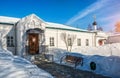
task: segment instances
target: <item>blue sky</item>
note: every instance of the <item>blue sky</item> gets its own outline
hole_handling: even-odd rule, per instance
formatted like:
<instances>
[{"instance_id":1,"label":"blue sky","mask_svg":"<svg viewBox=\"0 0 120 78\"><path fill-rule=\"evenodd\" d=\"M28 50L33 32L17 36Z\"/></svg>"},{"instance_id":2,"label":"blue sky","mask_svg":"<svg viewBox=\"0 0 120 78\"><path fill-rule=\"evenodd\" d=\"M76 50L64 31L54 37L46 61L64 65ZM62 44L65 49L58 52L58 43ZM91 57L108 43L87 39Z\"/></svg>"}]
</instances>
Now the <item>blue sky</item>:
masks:
<instances>
[{"instance_id":1,"label":"blue sky","mask_svg":"<svg viewBox=\"0 0 120 78\"><path fill-rule=\"evenodd\" d=\"M88 24L92 24L93 20L93 15L96 15L97 18L96 18L98 25L99 26L104 27L102 28L106 31L110 31L114 29L114 26L116 22L120 20L120 0L1 0L0 5L0 16L5 16L16 17L21 18L27 15L34 13L41 18L46 21L58 23L69 25L75 27L81 28L82 29L86 29L88 25Z\"/></svg>"}]
</instances>

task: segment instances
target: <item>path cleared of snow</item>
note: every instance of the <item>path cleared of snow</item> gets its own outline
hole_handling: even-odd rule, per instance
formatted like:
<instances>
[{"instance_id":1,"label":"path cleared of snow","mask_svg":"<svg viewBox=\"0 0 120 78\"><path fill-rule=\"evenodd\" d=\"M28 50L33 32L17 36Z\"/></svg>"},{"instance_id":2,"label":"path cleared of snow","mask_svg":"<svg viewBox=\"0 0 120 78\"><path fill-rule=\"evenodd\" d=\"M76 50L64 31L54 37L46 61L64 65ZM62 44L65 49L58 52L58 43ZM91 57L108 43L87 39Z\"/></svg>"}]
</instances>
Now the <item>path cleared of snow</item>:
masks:
<instances>
[{"instance_id":1,"label":"path cleared of snow","mask_svg":"<svg viewBox=\"0 0 120 78\"><path fill-rule=\"evenodd\" d=\"M84 58L83 62L83 66L80 66L80 65L76 68L78 69L90 71L94 72L98 74L100 74L114 78L120 78L120 46L119 48L120 44L120 43L115 43L117 44L110 44L102 46L96 47L91 47L76 49L79 51L77 52L68 52L64 50L58 49L52 49L48 52L53 55L54 55L54 62L61 64L60 63L60 59L67 54L75 55L76 56L77 54L77 58L79 55L79 57L83 57ZM91 62L95 62L96 64L96 70L94 71L91 70L90 65ZM69 64L68 66L70 66Z\"/></svg>"},{"instance_id":2,"label":"path cleared of snow","mask_svg":"<svg viewBox=\"0 0 120 78\"><path fill-rule=\"evenodd\" d=\"M36 59L36 65L41 68L47 71L52 74L55 78L110 78L110 77L99 75L92 72L80 70L75 69L69 66L57 64L53 62L48 62L43 60L39 60L37 61Z\"/></svg>"},{"instance_id":3,"label":"path cleared of snow","mask_svg":"<svg viewBox=\"0 0 120 78\"><path fill-rule=\"evenodd\" d=\"M27 60L23 58L16 56L12 56L14 55L10 52L6 50L0 49L0 78L53 78L50 74L43 70L38 68L38 67Z\"/></svg>"}]
</instances>

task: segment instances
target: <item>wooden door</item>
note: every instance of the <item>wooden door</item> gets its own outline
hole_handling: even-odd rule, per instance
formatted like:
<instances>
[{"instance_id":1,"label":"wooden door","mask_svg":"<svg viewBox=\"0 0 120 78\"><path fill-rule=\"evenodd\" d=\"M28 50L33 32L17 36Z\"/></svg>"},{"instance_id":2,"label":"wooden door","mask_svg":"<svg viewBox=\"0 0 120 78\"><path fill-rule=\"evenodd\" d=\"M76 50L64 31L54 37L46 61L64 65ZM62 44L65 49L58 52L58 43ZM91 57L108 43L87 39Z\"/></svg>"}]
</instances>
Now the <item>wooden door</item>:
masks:
<instances>
[{"instance_id":1,"label":"wooden door","mask_svg":"<svg viewBox=\"0 0 120 78\"><path fill-rule=\"evenodd\" d=\"M28 50L30 54L38 54L39 52L39 34L34 33L30 33L28 37L29 39L28 38L29 44L28 43L29 47L29 50Z\"/></svg>"}]
</instances>

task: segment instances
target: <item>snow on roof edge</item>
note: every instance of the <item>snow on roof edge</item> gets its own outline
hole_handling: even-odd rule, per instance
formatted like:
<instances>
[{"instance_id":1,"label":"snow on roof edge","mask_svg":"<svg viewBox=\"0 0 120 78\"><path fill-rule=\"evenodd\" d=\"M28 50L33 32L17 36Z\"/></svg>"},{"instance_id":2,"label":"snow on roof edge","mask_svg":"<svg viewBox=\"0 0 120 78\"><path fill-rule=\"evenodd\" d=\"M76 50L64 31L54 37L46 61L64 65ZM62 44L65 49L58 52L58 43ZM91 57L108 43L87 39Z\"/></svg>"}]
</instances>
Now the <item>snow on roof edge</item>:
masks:
<instances>
[{"instance_id":1,"label":"snow on roof edge","mask_svg":"<svg viewBox=\"0 0 120 78\"><path fill-rule=\"evenodd\" d=\"M30 14L22 18L18 18L5 16L0 16L0 23L7 23L14 24L18 22L19 21L21 21L19 20L29 16L36 16L37 18L45 23L46 23L46 27L56 28L65 29L78 31L89 32L93 32L91 31L86 30L73 27L67 25L56 23L50 22L46 22L40 18L40 17L33 13L31 14Z\"/></svg>"},{"instance_id":2,"label":"snow on roof edge","mask_svg":"<svg viewBox=\"0 0 120 78\"><path fill-rule=\"evenodd\" d=\"M49 22L45 22L48 24L47 27L55 28L66 29L74 30L78 31L91 32L87 30L86 30L73 27L66 25L57 23Z\"/></svg>"},{"instance_id":3,"label":"snow on roof edge","mask_svg":"<svg viewBox=\"0 0 120 78\"><path fill-rule=\"evenodd\" d=\"M0 23L9 23L13 24L20 20L20 18L11 17L5 16L0 16Z\"/></svg>"}]
</instances>

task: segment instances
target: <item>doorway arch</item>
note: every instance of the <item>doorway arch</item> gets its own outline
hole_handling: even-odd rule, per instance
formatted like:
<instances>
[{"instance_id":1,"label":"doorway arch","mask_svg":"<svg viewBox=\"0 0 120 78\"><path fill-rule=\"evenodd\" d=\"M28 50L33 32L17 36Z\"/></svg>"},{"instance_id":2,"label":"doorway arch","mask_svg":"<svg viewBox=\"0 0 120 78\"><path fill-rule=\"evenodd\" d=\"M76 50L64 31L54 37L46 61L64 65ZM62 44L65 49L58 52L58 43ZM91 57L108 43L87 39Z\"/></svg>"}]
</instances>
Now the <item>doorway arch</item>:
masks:
<instances>
[{"instance_id":1,"label":"doorway arch","mask_svg":"<svg viewBox=\"0 0 120 78\"><path fill-rule=\"evenodd\" d=\"M44 37L44 31L38 28L33 28L35 29L28 29L26 32L26 51L28 55L35 55L40 53L40 49L42 48L40 48L43 43L42 44Z\"/></svg>"}]
</instances>

